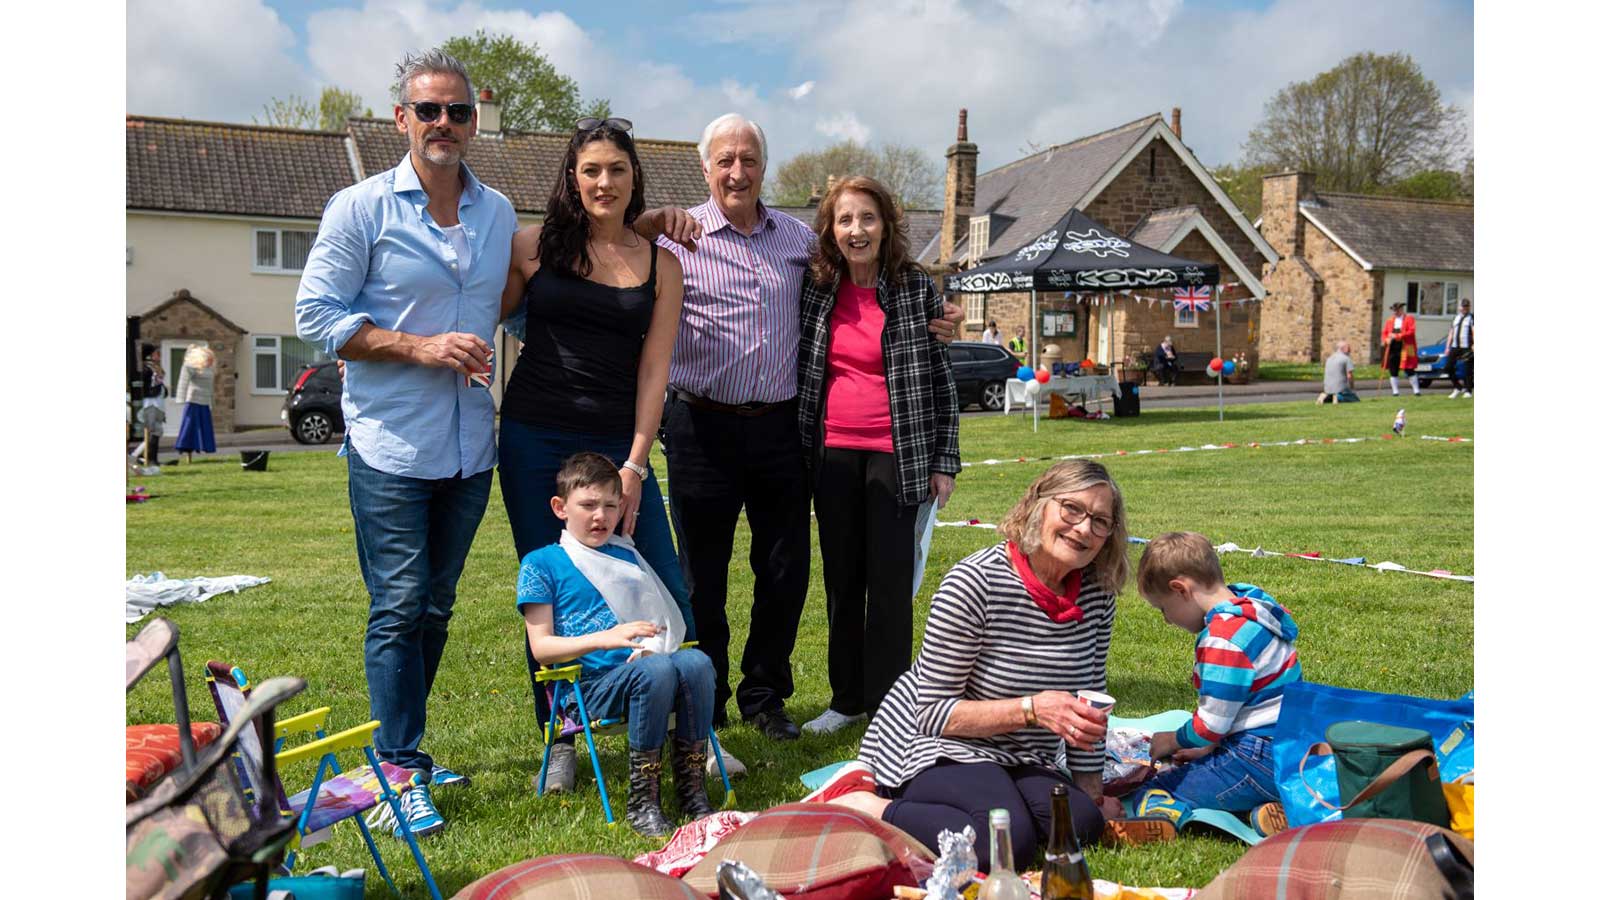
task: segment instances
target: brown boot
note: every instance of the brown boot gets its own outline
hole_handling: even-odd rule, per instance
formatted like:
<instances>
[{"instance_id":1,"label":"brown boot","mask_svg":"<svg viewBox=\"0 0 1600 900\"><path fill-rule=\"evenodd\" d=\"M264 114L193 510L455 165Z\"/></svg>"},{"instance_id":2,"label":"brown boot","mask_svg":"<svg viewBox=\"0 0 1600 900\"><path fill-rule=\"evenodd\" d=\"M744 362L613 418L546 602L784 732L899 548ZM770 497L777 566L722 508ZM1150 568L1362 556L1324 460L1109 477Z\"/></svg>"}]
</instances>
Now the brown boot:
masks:
<instances>
[{"instance_id":1,"label":"brown boot","mask_svg":"<svg viewBox=\"0 0 1600 900\"><path fill-rule=\"evenodd\" d=\"M647 837L664 837L670 835L674 829L661 810L660 801L661 749L647 751L629 750L629 790L626 809L626 818L630 826L638 833Z\"/></svg>"},{"instance_id":2,"label":"brown boot","mask_svg":"<svg viewBox=\"0 0 1600 900\"><path fill-rule=\"evenodd\" d=\"M688 820L696 820L712 814L713 809L706 792L707 740L689 741L673 736L672 743L672 765L679 812Z\"/></svg>"}]
</instances>

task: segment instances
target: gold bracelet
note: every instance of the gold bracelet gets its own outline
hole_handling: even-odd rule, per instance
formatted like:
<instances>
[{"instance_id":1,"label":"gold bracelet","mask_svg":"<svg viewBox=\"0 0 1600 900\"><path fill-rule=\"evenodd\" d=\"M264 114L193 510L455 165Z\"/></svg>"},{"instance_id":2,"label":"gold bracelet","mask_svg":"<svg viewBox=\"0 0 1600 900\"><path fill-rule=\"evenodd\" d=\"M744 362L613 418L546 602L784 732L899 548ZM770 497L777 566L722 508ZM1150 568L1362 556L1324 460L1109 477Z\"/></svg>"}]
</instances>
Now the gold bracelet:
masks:
<instances>
[{"instance_id":1,"label":"gold bracelet","mask_svg":"<svg viewBox=\"0 0 1600 900\"><path fill-rule=\"evenodd\" d=\"M1022 710L1024 715L1025 723L1028 727L1033 727L1038 724L1034 708L1034 697L1031 695L1021 697Z\"/></svg>"}]
</instances>

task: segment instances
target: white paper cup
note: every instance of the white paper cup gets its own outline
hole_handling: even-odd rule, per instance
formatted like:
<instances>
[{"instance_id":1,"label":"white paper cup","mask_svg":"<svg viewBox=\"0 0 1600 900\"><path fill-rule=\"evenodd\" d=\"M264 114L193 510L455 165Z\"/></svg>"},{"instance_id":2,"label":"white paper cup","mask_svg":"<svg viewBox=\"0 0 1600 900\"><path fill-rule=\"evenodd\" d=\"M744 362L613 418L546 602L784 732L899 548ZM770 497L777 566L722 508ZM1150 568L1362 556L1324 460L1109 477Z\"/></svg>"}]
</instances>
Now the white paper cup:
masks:
<instances>
[{"instance_id":1,"label":"white paper cup","mask_svg":"<svg viewBox=\"0 0 1600 900\"><path fill-rule=\"evenodd\" d=\"M1076 695L1080 700L1099 710L1103 711L1109 714L1116 704L1115 698L1108 694L1092 690L1079 690Z\"/></svg>"}]
</instances>

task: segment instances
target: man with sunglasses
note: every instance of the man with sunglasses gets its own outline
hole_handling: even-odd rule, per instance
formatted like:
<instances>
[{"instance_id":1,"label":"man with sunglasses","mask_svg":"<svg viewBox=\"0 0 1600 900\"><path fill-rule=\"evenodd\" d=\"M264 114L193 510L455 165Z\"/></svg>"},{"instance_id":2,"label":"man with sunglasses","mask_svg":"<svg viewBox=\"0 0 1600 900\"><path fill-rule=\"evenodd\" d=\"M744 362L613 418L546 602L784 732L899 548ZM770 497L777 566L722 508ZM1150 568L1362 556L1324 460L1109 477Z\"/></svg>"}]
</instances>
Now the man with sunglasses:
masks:
<instances>
[{"instance_id":1,"label":"man with sunglasses","mask_svg":"<svg viewBox=\"0 0 1600 900\"><path fill-rule=\"evenodd\" d=\"M470 77L461 62L438 50L408 56L397 68L403 91L393 116L410 149L394 168L341 191L329 201L299 286L295 310L298 335L345 361L342 401L347 434L339 452L347 458L357 557L370 600L364 651L372 717L381 723L373 739L380 759L410 771L413 787L402 794L402 813L412 833L423 837L445 828L429 788L467 780L436 763L422 748L429 694L444 650L458 579L487 504L496 456L493 400L486 384L516 218L508 198L479 181L463 161L477 127Z\"/></svg>"}]
</instances>

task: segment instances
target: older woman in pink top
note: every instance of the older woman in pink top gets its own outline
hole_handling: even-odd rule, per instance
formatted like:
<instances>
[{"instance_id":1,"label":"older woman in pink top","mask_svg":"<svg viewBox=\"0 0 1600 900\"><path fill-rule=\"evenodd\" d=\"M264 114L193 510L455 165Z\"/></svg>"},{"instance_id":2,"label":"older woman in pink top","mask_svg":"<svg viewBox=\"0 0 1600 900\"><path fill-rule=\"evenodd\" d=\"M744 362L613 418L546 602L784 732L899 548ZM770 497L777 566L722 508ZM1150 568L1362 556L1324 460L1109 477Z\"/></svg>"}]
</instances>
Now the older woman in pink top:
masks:
<instances>
[{"instance_id":1,"label":"older woman in pink top","mask_svg":"<svg viewBox=\"0 0 1600 900\"><path fill-rule=\"evenodd\" d=\"M957 398L947 347L929 334L928 323L943 316L943 300L931 277L912 260L901 211L885 187L871 178L856 176L837 181L819 205L814 227L819 237L802 287L798 379L800 438L811 472L829 620L829 677L833 696L828 710L804 726L807 731L828 733L869 717L912 660L912 593L917 507L931 498L941 505L948 499L959 469Z\"/></svg>"}]
</instances>

